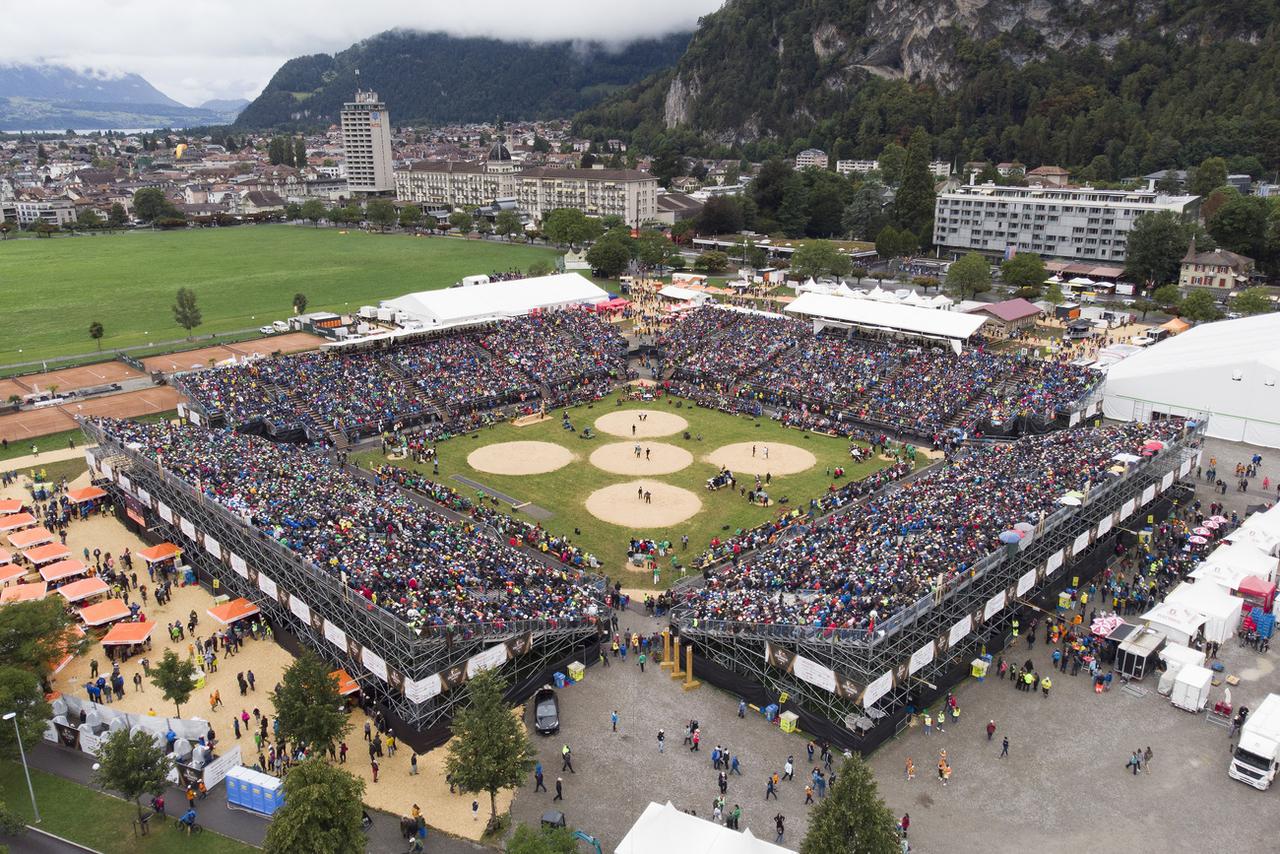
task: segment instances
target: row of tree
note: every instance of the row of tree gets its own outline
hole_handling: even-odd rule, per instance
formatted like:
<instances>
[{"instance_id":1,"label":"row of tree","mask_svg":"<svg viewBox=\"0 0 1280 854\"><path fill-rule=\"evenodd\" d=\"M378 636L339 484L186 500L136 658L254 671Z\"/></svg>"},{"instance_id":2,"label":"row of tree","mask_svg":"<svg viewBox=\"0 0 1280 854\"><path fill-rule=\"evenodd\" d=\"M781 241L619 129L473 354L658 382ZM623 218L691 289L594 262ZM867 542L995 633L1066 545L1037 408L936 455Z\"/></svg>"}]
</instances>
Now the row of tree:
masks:
<instances>
[{"instance_id":1,"label":"row of tree","mask_svg":"<svg viewBox=\"0 0 1280 854\"><path fill-rule=\"evenodd\" d=\"M307 165L306 145L303 137L276 136L271 139L268 146L268 160L273 165L282 165L301 169Z\"/></svg>"}]
</instances>

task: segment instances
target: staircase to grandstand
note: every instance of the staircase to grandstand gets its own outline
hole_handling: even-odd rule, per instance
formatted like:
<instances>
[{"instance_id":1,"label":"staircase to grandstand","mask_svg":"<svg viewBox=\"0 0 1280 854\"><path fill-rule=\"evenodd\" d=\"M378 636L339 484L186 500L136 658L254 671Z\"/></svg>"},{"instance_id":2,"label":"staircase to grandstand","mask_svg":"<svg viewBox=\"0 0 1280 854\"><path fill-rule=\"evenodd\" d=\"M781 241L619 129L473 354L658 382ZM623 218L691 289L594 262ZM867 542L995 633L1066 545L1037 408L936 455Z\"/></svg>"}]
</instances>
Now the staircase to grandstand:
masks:
<instances>
[{"instance_id":1,"label":"staircase to grandstand","mask_svg":"<svg viewBox=\"0 0 1280 854\"><path fill-rule=\"evenodd\" d=\"M422 395L421 399L426 409L442 422L448 422L447 407L437 394L428 395L427 391L417 383L417 378L394 358L384 364L384 368L406 382L410 387L419 391Z\"/></svg>"},{"instance_id":2,"label":"staircase to grandstand","mask_svg":"<svg viewBox=\"0 0 1280 854\"><path fill-rule=\"evenodd\" d=\"M344 432L338 429L327 419L321 417L305 400L295 389L276 386L297 412L304 415L314 426L323 431L335 448L340 449L346 449L350 445Z\"/></svg>"}]
</instances>

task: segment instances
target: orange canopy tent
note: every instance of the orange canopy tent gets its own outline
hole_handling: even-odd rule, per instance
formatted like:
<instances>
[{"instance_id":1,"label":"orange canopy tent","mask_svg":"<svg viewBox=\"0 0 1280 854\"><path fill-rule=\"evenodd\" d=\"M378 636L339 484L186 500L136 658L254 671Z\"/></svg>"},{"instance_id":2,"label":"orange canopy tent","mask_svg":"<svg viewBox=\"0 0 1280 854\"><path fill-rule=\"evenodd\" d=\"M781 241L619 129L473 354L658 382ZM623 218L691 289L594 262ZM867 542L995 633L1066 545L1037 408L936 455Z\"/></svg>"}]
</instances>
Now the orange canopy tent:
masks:
<instances>
[{"instance_id":1,"label":"orange canopy tent","mask_svg":"<svg viewBox=\"0 0 1280 854\"><path fill-rule=\"evenodd\" d=\"M260 613L260 609L248 600L242 597L211 608L207 612L212 618L225 625L229 625L233 623Z\"/></svg>"},{"instance_id":2,"label":"orange canopy tent","mask_svg":"<svg viewBox=\"0 0 1280 854\"><path fill-rule=\"evenodd\" d=\"M81 609L79 613L81 620L88 626L100 626L129 617L131 613L128 607L122 600L113 598Z\"/></svg>"},{"instance_id":3,"label":"orange canopy tent","mask_svg":"<svg viewBox=\"0 0 1280 854\"><path fill-rule=\"evenodd\" d=\"M38 566L55 561L60 561L70 556L70 550L65 546L59 543L49 543L25 550L22 554L34 565Z\"/></svg>"},{"instance_id":4,"label":"orange canopy tent","mask_svg":"<svg viewBox=\"0 0 1280 854\"><path fill-rule=\"evenodd\" d=\"M102 646L121 645L131 645L145 642L150 636L157 625L156 621L147 620L136 622L121 622L113 626L103 638L101 642Z\"/></svg>"},{"instance_id":5,"label":"orange canopy tent","mask_svg":"<svg viewBox=\"0 0 1280 854\"><path fill-rule=\"evenodd\" d=\"M40 567L40 575L47 582L53 582L87 573L87 567L79 560L74 558L70 558Z\"/></svg>"},{"instance_id":6,"label":"orange canopy tent","mask_svg":"<svg viewBox=\"0 0 1280 854\"><path fill-rule=\"evenodd\" d=\"M0 566L0 586L6 585L21 578L27 574L28 570L23 566L9 564Z\"/></svg>"},{"instance_id":7,"label":"orange canopy tent","mask_svg":"<svg viewBox=\"0 0 1280 854\"><path fill-rule=\"evenodd\" d=\"M17 530L37 524L38 520L31 513L25 512L19 512L7 515L0 519L0 531L6 531Z\"/></svg>"},{"instance_id":8,"label":"orange canopy tent","mask_svg":"<svg viewBox=\"0 0 1280 854\"><path fill-rule=\"evenodd\" d=\"M0 591L0 604L9 604L27 601L35 601L43 599L47 593L48 584L44 582L11 585Z\"/></svg>"},{"instance_id":9,"label":"orange canopy tent","mask_svg":"<svg viewBox=\"0 0 1280 854\"><path fill-rule=\"evenodd\" d=\"M92 485L84 488L71 490L67 493L70 501L77 504L100 499L109 496L106 491L96 486Z\"/></svg>"},{"instance_id":10,"label":"orange canopy tent","mask_svg":"<svg viewBox=\"0 0 1280 854\"><path fill-rule=\"evenodd\" d=\"M87 634L83 630L79 625L71 625L64 636L65 640L63 645L63 649L69 649ZM75 657L71 652L67 652L58 664L54 667L53 672L55 674L59 673L69 665Z\"/></svg>"},{"instance_id":11,"label":"orange canopy tent","mask_svg":"<svg viewBox=\"0 0 1280 854\"><path fill-rule=\"evenodd\" d=\"M52 542L55 538L53 534L43 527L36 527L10 534L8 538L11 545L18 549L24 549L46 543Z\"/></svg>"},{"instance_id":12,"label":"orange canopy tent","mask_svg":"<svg viewBox=\"0 0 1280 854\"><path fill-rule=\"evenodd\" d=\"M335 679L337 683L338 693L343 696L358 693L360 688L356 680L352 677L343 669L338 669L329 674L331 678Z\"/></svg>"},{"instance_id":13,"label":"orange canopy tent","mask_svg":"<svg viewBox=\"0 0 1280 854\"><path fill-rule=\"evenodd\" d=\"M109 589L107 584L100 577L92 576L56 588L56 592L62 595L68 603L74 603L98 595L106 594Z\"/></svg>"},{"instance_id":14,"label":"orange canopy tent","mask_svg":"<svg viewBox=\"0 0 1280 854\"><path fill-rule=\"evenodd\" d=\"M145 549L139 550L136 554L142 558L148 563L154 563L169 559L176 559L181 553L181 549L174 544L165 542Z\"/></svg>"},{"instance_id":15,"label":"orange canopy tent","mask_svg":"<svg viewBox=\"0 0 1280 854\"><path fill-rule=\"evenodd\" d=\"M19 499L0 499L0 515L6 515L15 514L21 512L23 507L23 502Z\"/></svg>"}]
</instances>

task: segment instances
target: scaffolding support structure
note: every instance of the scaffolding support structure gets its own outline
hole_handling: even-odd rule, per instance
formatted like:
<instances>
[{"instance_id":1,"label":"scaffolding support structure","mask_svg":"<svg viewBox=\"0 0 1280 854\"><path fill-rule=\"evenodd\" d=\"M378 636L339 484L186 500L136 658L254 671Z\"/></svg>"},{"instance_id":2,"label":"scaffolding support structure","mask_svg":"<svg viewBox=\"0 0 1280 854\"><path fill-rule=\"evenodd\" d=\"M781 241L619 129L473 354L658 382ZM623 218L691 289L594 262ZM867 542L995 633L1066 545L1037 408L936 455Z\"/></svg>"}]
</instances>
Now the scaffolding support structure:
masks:
<instances>
[{"instance_id":1,"label":"scaffolding support structure","mask_svg":"<svg viewBox=\"0 0 1280 854\"><path fill-rule=\"evenodd\" d=\"M1087 577L1107 558L1126 519L1145 518L1162 499L1180 500L1186 491L1177 481L1196 464L1204 423L1186 431L1179 440L1123 475L1089 491L1079 506L1065 506L1040 522L1033 534L982 559L960 580L897 612L872 632L864 630L827 630L812 626L711 621L697 618L687 604L672 609L671 626L685 644L694 643L700 656L776 698L786 693L792 702L846 730L845 747L869 751L891 734L911 706L920 707L967 676L971 659L1004 646L1019 603L1039 598L1072 574ZM781 647L836 673L838 690L829 690L770 663L765 644ZM871 685L876 696L866 700Z\"/></svg>"},{"instance_id":2,"label":"scaffolding support structure","mask_svg":"<svg viewBox=\"0 0 1280 854\"><path fill-rule=\"evenodd\" d=\"M218 592L247 598L260 608L274 627L285 629L322 657L356 676L362 690L414 729L423 732L448 721L463 695L460 682L445 681L439 693L418 701L409 698L405 682L425 680L461 667L465 673L470 659L498 645L528 636L532 644L500 665L502 674L515 689L528 685L594 641L609 623L603 579L593 579L599 595L595 617L570 621L520 620L414 629L347 587L344 581L310 563L144 455L109 438L90 421L81 425L99 445L87 452L92 466L120 504L142 504L148 533L181 546L184 561L198 571L198 577L215 581ZM366 650L386 665L371 668L364 659ZM260 575L275 583L264 590ZM335 637L346 639L341 647Z\"/></svg>"}]
</instances>

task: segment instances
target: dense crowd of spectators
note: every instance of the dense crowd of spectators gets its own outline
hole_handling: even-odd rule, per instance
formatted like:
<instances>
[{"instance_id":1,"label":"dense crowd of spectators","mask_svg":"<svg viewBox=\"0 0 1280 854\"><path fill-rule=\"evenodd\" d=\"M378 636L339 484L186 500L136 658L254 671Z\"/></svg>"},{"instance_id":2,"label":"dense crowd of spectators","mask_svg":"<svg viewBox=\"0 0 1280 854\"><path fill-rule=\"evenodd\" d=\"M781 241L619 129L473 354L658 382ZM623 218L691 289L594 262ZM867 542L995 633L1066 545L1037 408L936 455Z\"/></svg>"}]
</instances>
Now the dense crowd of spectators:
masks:
<instances>
[{"instance_id":1,"label":"dense crowd of spectators","mask_svg":"<svg viewBox=\"0 0 1280 854\"><path fill-rule=\"evenodd\" d=\"M371 352L319 352L261 360L184 375L181 382L192 399L211 414L222 412L233 426L267 419L278 429L304 426L366 435L396 422L415 420L436 405L454 430L483 421L483 414L498 407L532 401L545 385L552 395L549 405L562 405L597 398L625 371L626 343L614 326L587 310L570 309L505 320L486 333L440 337L424 343Z\"/></svg>"},{"instance_id":2,"label":"dense crowd of spectators","mask_svg":"<svg viewBox=\"0 0 1280 854\"><path fill-rule=\"evenodd\" d=\"M880 494L863 503L855 512L836 513L795 537L713 573L707 586L691 594L687 604L699 619L762 623L800 624L813 627L870 630L902 608L946 586L1000 546L999 536L1021 523L1033 524L1057 508L1063 494L1111 479L1116 453L1138 453L1149 438L1167 441L1182 431L1182 421L1170 420L1149 425L1137 424L1068 430L1001 445L974 446L952 457L943 468L925 475L900 489Z\"/></svg>"},{"instance_id":3,"label":"dense crowd of spectators","mask_svg":"<svg viewBox=\"0 0 1280 854\"><path fill-rule=\"evenodd\" d=\"M1096 373L1068 363L994 353L979 344L956 354L947 348L906 344L894 341L811 333L809 324L801 320L736 312L715 307L703 307L682 317L659 341L678 387L671 389L700 403L731 411L750 411L751 407L731 403L732 398L744 398L787 412L816 412L831 424L858 420L917 435L934 436L949 426L972 429L1005 424L1014 416L1027 412L1050 422L1057 412L1067 410L1090 392L1100 379Z\"/></svg>"},{"instance_id":4,"label":"dense crowd of spectators","mask_svg":"<svg viewBox=\"0 0 1280 854\"><path fill-rule=\"evenodd\" d=\"M390 480L371 484L349 477L323 453L227 431L103 419L99 424L111 439L136 446L141 454L162 459L164 468L324 572L344 581L357 594L420 632L442 627L532 619L567 621L596 617L597 595L576 570L555 565L484 535L474 523L457 521L421 506Z\"/></svg>"}]
</instances>

